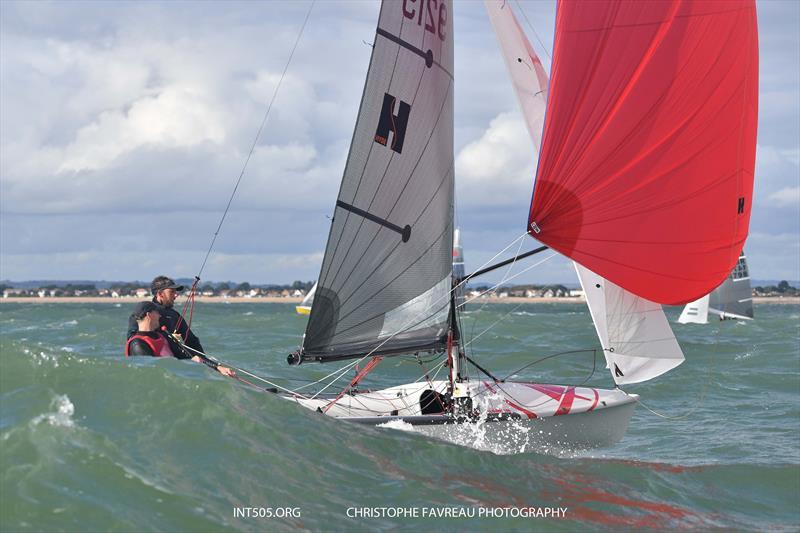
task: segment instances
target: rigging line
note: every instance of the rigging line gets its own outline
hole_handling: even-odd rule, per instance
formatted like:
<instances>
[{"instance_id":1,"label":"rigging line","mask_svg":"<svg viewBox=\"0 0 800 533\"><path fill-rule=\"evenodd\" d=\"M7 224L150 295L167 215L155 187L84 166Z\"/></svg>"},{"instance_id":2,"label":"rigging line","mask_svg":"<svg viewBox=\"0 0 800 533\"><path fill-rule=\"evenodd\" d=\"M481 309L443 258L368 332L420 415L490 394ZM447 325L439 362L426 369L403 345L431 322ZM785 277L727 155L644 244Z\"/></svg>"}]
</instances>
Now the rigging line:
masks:
<instances>
[{"instance_id":1,"label":"rigging line","mask_svg":"<svg viewBox=\"0 0 800 533\"><path fill-rule=\"evenodd\" d=\"M498 257L510 248L516 243L524 239L528 235L527 231L515 239L511 241L508 245L497 253L491 258L478 268L477 271L481 270L493 263ZM465 278L457 283L456 288L457 288L465 284L470 280L472 276L466 276Z\"/></svg>"},{"instance_id":2,"label":"rigging line","mask_svg":"<svg viewBox=\"0 0 800 533\"><path fill-rule=\"evenodd\" d=\"M345 375L346 370L358 364L370 356L375 350L373 351L350 364L343 368L341 372L329 383L321 389L314 394L310 399L315 399Z\"/></svg>"},{"instance_id":3,"label":"rigging line","mask_svg":"<svg viewBox=\"0 0 800 533\"><path fill-rule=\"evenodd\" d=\"M429 309L434 309L434 311L420 320L412 319L402 326L396 331L387 337L378 345L360 359L350 365L356 364L373 354L393 338L397 335L426 321L441 312L444 307L449 305L449 300L452 295L465 281L451 288L446 294L442 295L428 306ZM527 268L511 278L512 279L543 263L556 255L555 252L549 256ZM497 288L495 285L472 299L464 302L460 307L489 292ZM513 244L513 241L510 245L489 260L491 262ZM441 307L437 307L440 301L447 299L447 303L443 304ZM519 237L517 240L524 238L527 233Z\"/></svg>"},{"instance_id":4,"label":"rigging line","mask_svg":"<svg viewBox=\"0 0 800 533\"><path fill-rule=\"evenodd\" d=\"M576 385L563 385L567 388L576 389L586 384L593 376L596 370L596 364L597 352L596 348L591 350L584 350L554 354L534 362L526 366L530 366L549 358L574 353L581 353L591 351L593 354L593 363L592 370L588 376L583 381ZM502 384L507 382L506 379L504 379L494 385L506 396L510 398L517 403L531 409L539 407L551 401L550 399L543 399L541 402L533 404L526 404L517 399L506 390L502 388ZM488 387L483 390L475 394L472 398L476 398L481 395L491 391ZM510 383L516 383L513 381L507 381Z\"/></svg>"},{"instance_id":5,"label":"rigging line","mask_svg":"<svg viewBox=\"0 0 800 533\"><path fill-rule=\"evenodd\" d=\"M380 363L383 358L384 357L378 356L372 358L368 364L363 369L359 370L357 374L346 387L339 392L335 399L328 403L322 411L323 413L327 413L349 390L353 390L353 387L357 386L360 381Z\"/></svg>"},{"instance_id":6,"label":"rigging line","mask_svg":"<svg viewBox=\"0 0 800 533\"><path fill-rule=\"evenodd\" d=\"M436 366L432 367L428 373L435 371L434 376L431 380L435 380L436 376L438 373L439 369L446 363L446 359L438 363ZM417 383L421 381L422 379L427 377L428 376L424 375L416 379L413 383Z\"/></svg>"},{"instance_id":7,"label":"rigging line","mask_svg":"<svg viewBox=\"0 0 800 533\"><path fill-rule=\"evenodd\" d=\"M516 306L512 309L506 313L500 318L493 323L476 336L473 336L464 346L465 349L484 334L488 332L498 324L516 311L516 310L527 302L521 302ZM484 302L482 307L489 303L488 302Z\"/></svg>"},{"instance_id":8,"label":"rigging line","mask_svg":"<svg viewBox=\"0 0 800 533\"><path fill-rule=\"evenodd\" d=\"M585 349L581 350L574 350L562 352L557 353L546 356L536 360L510 373L500 381L507 381L509 377L511 377L516 374L534 365L549 359L565 355L577 354L591 352L595 352L596 354L596 349Z\"/></svg>"},{"instance_id":9,"label":"rigging line","mask_svg":"<svg viewBox=\"0 0 800 533\"><path fill-rule=\"evenodd\" d=\"M430 316L413 324L413 319L396 331L387 337L378 345L365 355L344 367L339 375L319 391L312 396L312 399L318 396L342 377L345 370L358 364L372 355L393 338L407 329L430 318ZM517 241L527 236L527 232L513 241L482 266L485 266L496 259L496 257L503 253ZM521 274L557 255L554 253L519 273ZM467 280L465 279L450 290L446 295L448 299L455 290ZM428 307L433 307L446 297L443 295ZM431 317L439 312L438 308L437 310Z\"/></svg>"},{"instance_id":10,"label":"rigging line","mask_svg":"<svg viewBox=\"0 0 800 533\"><path fill-rule=\"evenodd\" d=\"M507 277L511 272L520 254L520 251L524 242L524 238L521 237L518 249L513 258L509 267L504 274L502 280L495 285L495 287L499 287L503 283L504 283ZM482 268L475 271L467 277L471 278L486 270L486 268ZM483 310L488 303L488 301L482 304L478 311Z\"/></svg>"},{"instance_id":11,"label":"rigging line","mask_svg":"<svg viewBox=\"0 0 800 533\"><path fill-rule=\"evenodd\" d=\"M324 381L333 376L340 373L345 372L350 368L358 362L351 362L342 367L315 381L312 381L307 384L297 388L296 390L300 390L307 387L324 382Z\"/></svg>"},{"instance_id":12,"label":"rigging line","mask_svg":"<svg viewBox=\"0 0 800 533\"><path fill-rule=\"evenodd\" d=\"M682 420L687 418L694 414L701 406L705 405L704 401L709 388L710 379L705 379L699 399L695 401L691 409L683 414L678 416L672 416L661 413L651 408L641 401L641 398L637 399L638 403L645 409L654 415L667 420ZM709 352L710 364L707 365L710 374L712 374L715 360L714 356L718 349L719 334L722 327L716 329L716 338L717 342L714 345L714 349L707 351ZM618 387L625 395L632 396L628 392Z\"/></svg>"},{"instance_id":13,"label":"rigging line","mask_svg":"<svg viewBox=\"0 0 800 533\"><path fill-rule=\"evenodd\" d=\"M558 254L553 253L540 261L530 266L511 277L504 281L510 281L530 270L555 257ZM458 307L464 306L469 303L492 291L500 285L496 285L482 292L478 295L466 301Z\"/></svg>"},{"instance_id":14,"label":"rigging line","mask_svg":"<svg viewBox=\"0 0 800 533\"><path fill-rule=\"evenodd\" d=\"M198 280L199 279L205 267L236 193L245 173L246 169L255 149L263 129L267 121L283 81L308 21L316 0L312 0L289 56L274 91L264 116L259 127L236 183L230 196L218 226L214 234L208 250L197 275Z\"/></svg>"},{"instance_id":15,"label":"rigging line","mask_svg":"<svg viewBox=\"0 0 800 533\"><path fill-rule=\"evenodd\" d=\"M268 384L278 389L282 390L299 397L307 399L301 395L295 393L292 390L273 383L266 379L256 375L244 369L202 352L182 343L181 342L181 347L190 352L194 352L196 355L206 359L218 365L229 367L246 375L253 378Z\"/></svg>"},{"instance_id":16,"label":"rigging line","mask_svg":"<svg viewBox=\"0 0 800 533\"><path fill-rule=\"evenodd\" d=\"M344 374L346 369L356 365L371 356L384 345L397 335L409 328L414 326L413 321L408 323L389 336L369 352L349 365L345 366L340 374L324 387L312 396L312 400L329 388L341 378ZM557 254L554 253L549 256L520 272L515 277L545 262ZM490 289L468 301L471 301L494 289ZM437 301L432 304L432 306L436 305L438 301L444 298L442 295ZM455 287L449 291L447 297L455 290ZM525 233L520 238L525 237ZM426 317L423 321L427 319L431 317ZM502 253L505 249L497 254ZM511 246L510 244L506 249ZM494 260L493 257L490 261ZM469 302L465 302L464 305Z\"/></svg>"},{"instance_id":17,"label":"rigging line","mask_svg":"<svg viewBox=\"0 0 800 533\"><path fill-rule=\"evenodd\" d=\"M534 34L542 49L547 56L552 62L552 58L547 48L542 41L539 36L535 29L530 22L528 18L519 1L520 0L514 0L518 8L528 26Z\"/></svg>"}]
</instances>

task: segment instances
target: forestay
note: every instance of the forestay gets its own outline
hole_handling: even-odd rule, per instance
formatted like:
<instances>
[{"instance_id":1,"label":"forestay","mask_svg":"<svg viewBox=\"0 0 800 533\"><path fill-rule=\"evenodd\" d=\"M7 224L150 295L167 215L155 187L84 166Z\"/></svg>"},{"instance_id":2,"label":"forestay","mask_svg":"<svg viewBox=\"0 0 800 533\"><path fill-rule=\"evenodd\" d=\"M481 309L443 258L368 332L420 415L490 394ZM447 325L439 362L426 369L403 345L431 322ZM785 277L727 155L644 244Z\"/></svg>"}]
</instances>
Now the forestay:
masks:
<instances>
[{"instance_id":1,"label":"forestay","mask_svg":"<svg viewBox=\"0 0 800 533\"><path fill-rule=\"evenodd\" d=\"M365 354L382 355L442 347L447 335L452 263L453 216L453 34L451 1L427 2L383 2L367 78L301 354L301 359L322 361L361 356Z\"/></svg>"},{"instance_id":2,"label":"forestay","mask_svg":"<svg viewBox=\"0 0 800 533\"><path fill-rule=\"evenodd\" d=\"M751 208L756 139L758 84L758 51L755 3L751 0L680 0L645 2L617 2L598 0L590 2L558 2L553 63L544 134L527 228L534 237L616 284L646 299L663 304L683 304L707 294L720 284L735 265L747 235Z\"/></svg>"}]
</instances>

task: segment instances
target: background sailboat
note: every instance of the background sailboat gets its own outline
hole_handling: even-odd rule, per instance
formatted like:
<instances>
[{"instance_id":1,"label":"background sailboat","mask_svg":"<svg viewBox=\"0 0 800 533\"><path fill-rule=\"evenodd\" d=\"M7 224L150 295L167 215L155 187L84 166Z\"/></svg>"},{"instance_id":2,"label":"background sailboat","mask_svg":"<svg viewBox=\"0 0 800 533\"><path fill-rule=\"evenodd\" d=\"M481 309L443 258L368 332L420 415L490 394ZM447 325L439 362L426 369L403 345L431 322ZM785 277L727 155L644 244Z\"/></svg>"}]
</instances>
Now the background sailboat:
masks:
<instances>
[{"instance_id":1,"label":"background sailboat","mask_svg":"<svg viewBox=\"0 0 800 533\"><path fill-rule=\"evenodd\" d=\"M742 252L736 265L729 275L722 284L709 294L685 306L678 320L682 324L690 323L707 324L709 313L719 316L719 320L730 319L750 320L754 317L752 298L752 290L746 256Z\"/></svg>"},{"instance_id":2,"label":"background sailboat","mask_svg":"<svg viewBox=\"0 0 800 533\"><path fill-rule=\"evenodd\" d=\"M317 283L315 283L298 306L295 307L296 313L302 315L306 315L310 314L313 301L316 291L317 287Z\"/></svg>"}]
</instances>

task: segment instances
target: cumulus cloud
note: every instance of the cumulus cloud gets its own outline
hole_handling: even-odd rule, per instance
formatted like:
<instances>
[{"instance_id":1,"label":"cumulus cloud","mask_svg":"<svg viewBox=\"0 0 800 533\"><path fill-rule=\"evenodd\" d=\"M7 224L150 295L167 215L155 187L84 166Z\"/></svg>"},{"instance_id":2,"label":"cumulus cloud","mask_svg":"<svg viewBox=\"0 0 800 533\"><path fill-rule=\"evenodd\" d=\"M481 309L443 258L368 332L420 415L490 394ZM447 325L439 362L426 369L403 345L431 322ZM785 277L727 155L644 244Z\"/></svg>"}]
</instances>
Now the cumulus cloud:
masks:
<instances>
[{"instance_id":1,"label":"cumulus cloud","mask_svg":"<svg viewBox=\"0 0 800 533\"><path fill-rule=\"evenodd\" d=\"M145 279L162 271L191 274L198 266L249 151L308 7L307 2L199 3L3 2L0 97L0 277L19 279L36 277ZM241 184L212 257L212 278L284 282L316 276L358 109L371 49L379 3L358 1L317 3ZM468 268L491 256L524 231L536 160L491 28L480 2L461 2L456 10L455 123L457 212L463 233ZM761 106L755 200L751 228L760 243L747 250L754 265L760 253L791 265L790 249L769 236L797 240L798 112L798 71L785 66L798 63L797 2L765 2L758 5L761 29ZM526 15L551 50L554 2L522 3ZM554 261L541 273L555 282L572 270ZM148 251L152 242L164 242L155 265ZM771 216L771 209L782 209L788 216ZM520 281L542 280L534 273Z\"/></svg>"},{"instance_id":2,"label":"cumulus cloud","mask_svg":"<svg viewBox=\"0 0 800 533\"><path fill-rule=\"evenodd\" d=\"M491 121L488 127L481 137L465 146L456 156L456 173L459 189L459 199L466 205L492 205L516 203L521 196L529 199L532 189L534 165L534 151L523 119L519 113L501 113Z\"/></svg>"},{"instance_id":3,"label":"cumulus cloud","mask_svg":"<svg viewBox=\"0 0 800 533\"><path fill-rule=\"evenodd\" d=\"M774 203L778 207L800 207L800 187L785 187L773 193L769 196L769 200Z\"/></svg>"},{"instance_id":4,"label":"cumulus cloud","mask_svg":"<svg viewBox=\"0 0 800 533\"><path fill-rule=\"evenodd\" d=\"M59 27L46 27L51 36L41 40L30 35L42 31L42 6L10 4L4 10L0 142L2 153L0 194L4 212L77 214L88 211L164 210L175 204L175 197L144 193L165 188L181 191L181 206L202 210L217 208L237 178L277 85L307 5L271 4L283 11L251 10L262 17L258 22L241 15L249 11L208 9L186 10L165 3L148 7L120 4L103 14L82 3L97 33L78 37ZM264 208L286 202L299 202L312 190L327 192L330 178L340 175L346 136L355 120L358 96L354 90L345 106L337 101L344 87L353 88L352 76L338 82L337 74L357 67L359 57L365 70L370 51L355 38L332 48L349 52L352 60L343 68L298 59L286 76L245 176L263 204L244 199L243 206ZM335 10L349 15L334 25L367 35L374 31L354 5L338 4ZM45 9L47 18L68 21L78 15L57 5ZM302 43L311 50L322 48L320 35L312 35ZM150 198L145 202L130 202L137 189ZM269 43L271 53L258 53L253 43ZM317 9L323 18L332 8L326 4ZM154 22L145 24L144 14Z\"/></svg>"},{"instance_id":5,"label":"cumulus cloud","mask_svg":"<svg viewBox=\"0 0 800 533\"><path fill-rule=\"evenodd\" d=\"M224 118L215 100L201 88L170 86L160 91L158 95L133 102L128 110L117 110L101 113L96 120L78 130L75 141L64 148L63 161L56 172L62 172L103 169L118 157L142 146L152 145L167 149L193 146L205 142L221 143L225 137Z\"/></svg>"}]
</instances>

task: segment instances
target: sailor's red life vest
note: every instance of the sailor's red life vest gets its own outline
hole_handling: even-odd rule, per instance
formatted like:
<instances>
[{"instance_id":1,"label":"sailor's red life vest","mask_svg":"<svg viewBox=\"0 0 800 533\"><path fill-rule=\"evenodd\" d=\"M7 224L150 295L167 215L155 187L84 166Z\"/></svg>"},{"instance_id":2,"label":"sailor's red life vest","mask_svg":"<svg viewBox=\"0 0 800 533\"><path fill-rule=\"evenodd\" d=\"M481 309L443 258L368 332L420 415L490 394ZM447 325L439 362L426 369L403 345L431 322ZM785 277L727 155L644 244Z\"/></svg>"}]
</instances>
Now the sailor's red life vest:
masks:
<instances>
[{"instance_id":1,"label":"sailor's red life vest","mask_svg":"<svg viewBox=\"0 0 800 533\"><path fill-rule=\"evenodd\" d=\"M155 337L151 337L146 335L142 335L138 333L134 335L127 341L125 352L126 357L130 355L130 345L133 340L138 339L142 340L148 344L151 348L154 356L161 357L174 356L166 339L161 334L157 333Z\"/></svg>"}]
</instances>

